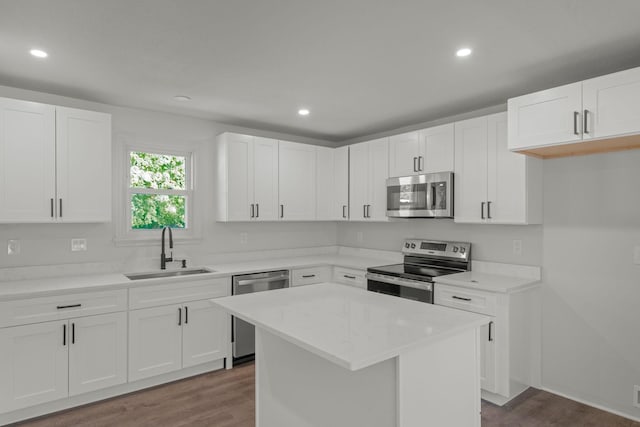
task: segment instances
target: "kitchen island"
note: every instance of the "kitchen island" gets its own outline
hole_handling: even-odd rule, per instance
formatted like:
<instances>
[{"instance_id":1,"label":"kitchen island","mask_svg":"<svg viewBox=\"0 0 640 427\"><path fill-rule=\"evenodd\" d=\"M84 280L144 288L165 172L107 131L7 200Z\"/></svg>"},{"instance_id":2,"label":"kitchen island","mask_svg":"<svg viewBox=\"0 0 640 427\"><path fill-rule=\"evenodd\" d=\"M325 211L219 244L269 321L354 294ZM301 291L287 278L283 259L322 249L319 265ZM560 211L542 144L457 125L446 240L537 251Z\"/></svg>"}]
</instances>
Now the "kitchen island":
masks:
<instances>
[{"instance_id":1,"label":"kitchen island","mask_svg":"<svg viewBox=\"0 0 640 427\"><path fill-rule=\"evenodd\" d=\"M351 427L356 426L379 427L404 427L423 426L471 427L480 425L480 395L479 328L490 321L485 316L384 295L333 283L320 284L214 299L212 303L256 326L256 426L261 427Z\"/></svg>"}]
</instances>

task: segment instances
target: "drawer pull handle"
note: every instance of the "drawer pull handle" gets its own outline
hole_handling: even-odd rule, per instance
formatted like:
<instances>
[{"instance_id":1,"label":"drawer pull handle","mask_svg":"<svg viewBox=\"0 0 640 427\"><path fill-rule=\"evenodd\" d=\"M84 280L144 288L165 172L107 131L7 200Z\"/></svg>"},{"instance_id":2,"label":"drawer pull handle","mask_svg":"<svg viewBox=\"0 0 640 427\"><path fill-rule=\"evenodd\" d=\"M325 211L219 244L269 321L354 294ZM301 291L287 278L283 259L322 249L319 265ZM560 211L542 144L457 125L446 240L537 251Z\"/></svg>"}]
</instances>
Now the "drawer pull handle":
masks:
<instances>
[{"instance_id":1,"label":"drawer pull handle","mask_svg":"<svg viewBox=\"0 0 640 427\"><path fill-rule=\"evenodd\" d=\"M58 310L63 309L73 308L77 308L81 307L81 304L74 304L70 305L65 305L57 306L57 308Z\"/></svg>"},{"instance_id":2,"label":"drawer pull handle","mask_svg":"<svg viewBox=\"0 0 640 427\"><path fill-rule=\"evenodd\" d=\"M302 275L302 278L312 278L316 276L315 274L310 274L312 275Z\"/></svg>"},{"instance_id":3,"label":"drawer pull handle","mask_svg":"<svg viewBox=\"0 0 640 427\"><path fill-rule=\"evenodd\" d=\"M451 297L454 299L470 302L469 301L473 300L470 298L459 297L454 295L454 296Z\"/></svg>"},{"instance_id":4,"label":"drawer pull handle","mask_svg":"<svg viewBox=\"0 0 640 427\"><path fill-rule=\"evenodd\" d=\"M356 278L356 276L347 275L343 275L343 277L346 277L344 278L355 280Z\"/></svg>"}]
</instances>

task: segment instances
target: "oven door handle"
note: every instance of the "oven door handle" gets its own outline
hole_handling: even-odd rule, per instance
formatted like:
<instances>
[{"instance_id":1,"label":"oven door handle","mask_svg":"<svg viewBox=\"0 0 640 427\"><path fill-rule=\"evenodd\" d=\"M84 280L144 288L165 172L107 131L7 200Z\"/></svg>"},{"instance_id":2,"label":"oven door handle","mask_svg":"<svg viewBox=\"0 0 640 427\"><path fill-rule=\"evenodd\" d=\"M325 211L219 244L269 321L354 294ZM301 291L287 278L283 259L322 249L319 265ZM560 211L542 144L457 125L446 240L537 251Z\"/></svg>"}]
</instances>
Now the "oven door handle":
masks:
<instances>
[{"instance_id":1,"label":"oven door handle","mask_svg":"<svg viewBox=\"0 0 640 427\"><path fill-rule=\"evenodd\" d=\"M431 283L401 278L397 278L392 276L387 276L375 273L367 273L366 276L367 279L393 285L409 287L421 290L432 291L432 285Z\"/></svg>"}]
</instances>

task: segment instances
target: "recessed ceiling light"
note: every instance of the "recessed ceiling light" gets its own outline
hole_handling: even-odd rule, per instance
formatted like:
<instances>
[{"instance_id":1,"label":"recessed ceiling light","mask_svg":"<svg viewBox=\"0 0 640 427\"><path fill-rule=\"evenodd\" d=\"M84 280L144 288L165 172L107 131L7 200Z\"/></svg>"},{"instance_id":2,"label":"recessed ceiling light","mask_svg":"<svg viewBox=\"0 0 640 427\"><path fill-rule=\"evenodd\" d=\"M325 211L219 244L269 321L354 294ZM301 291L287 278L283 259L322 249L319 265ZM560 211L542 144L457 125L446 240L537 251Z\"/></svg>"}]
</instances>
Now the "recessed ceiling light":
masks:
<instances>
[{"instance_id":1,"label":"recessed ceiling light","mask_svg":"<svg viewBox=\"0 0 640 427\"><path fill-rule=\"evenodd\" d=\"M303 109L305 108L298 110L298 114L302 116L306 116L310 114L310 111L307 109Z\"/></svg>"},{"instance_id":2,"label":"recessed ceiling light","mask_svg":"<svg viewBox=\"0 0 640 427\"><path fill-rule=\"evenodd\" d=\"M38 58L44 58L48 57L48 53L42 50L38 49L31 49L30 52L31 55Z\"/></svg>"},{"instance_id":3,"label":"recessed ceiling light","mask_svg":"<svg viewBox=\"0 0 640 427\"><path fill-rule=\"evenodd\" d=\"M462 48L458 50L457 49L456 55L459 57L464 57L469 56L472 52L473 51L469 48Z\"/></svg>"},{"instance_id":4,"label":"recessed ceiling light","mask_svg":"<svg viewBox=\"0 0 640 427\"><path fill-rule=\"evenodd\" d=\"M191 99L191 97L183 95L178 95L174 96L174 98L175 101L183 102L190 101Z\"/></svg>"}]
</instances>

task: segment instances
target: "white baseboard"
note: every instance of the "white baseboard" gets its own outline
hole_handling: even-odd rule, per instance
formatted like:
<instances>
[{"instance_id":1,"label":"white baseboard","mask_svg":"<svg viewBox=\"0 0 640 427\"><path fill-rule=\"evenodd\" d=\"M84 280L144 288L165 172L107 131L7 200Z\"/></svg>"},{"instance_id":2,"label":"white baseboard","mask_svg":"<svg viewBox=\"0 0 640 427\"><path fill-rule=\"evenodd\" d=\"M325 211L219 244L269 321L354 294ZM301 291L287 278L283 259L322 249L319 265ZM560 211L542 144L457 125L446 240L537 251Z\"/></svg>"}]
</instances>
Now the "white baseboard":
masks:
<instances>
[{"instance_id":1,"label":"white baseboard","mask_svg":"<svg viewBox=\"0 0 640 427\"><path fill-rule=\"evenodd\" d=\"M633 421L640 422L640 418L601 405L560 392L546 387L539 388L548 392L592 407L623 417L629 419Z\"/></svg>"}]
</instances>

